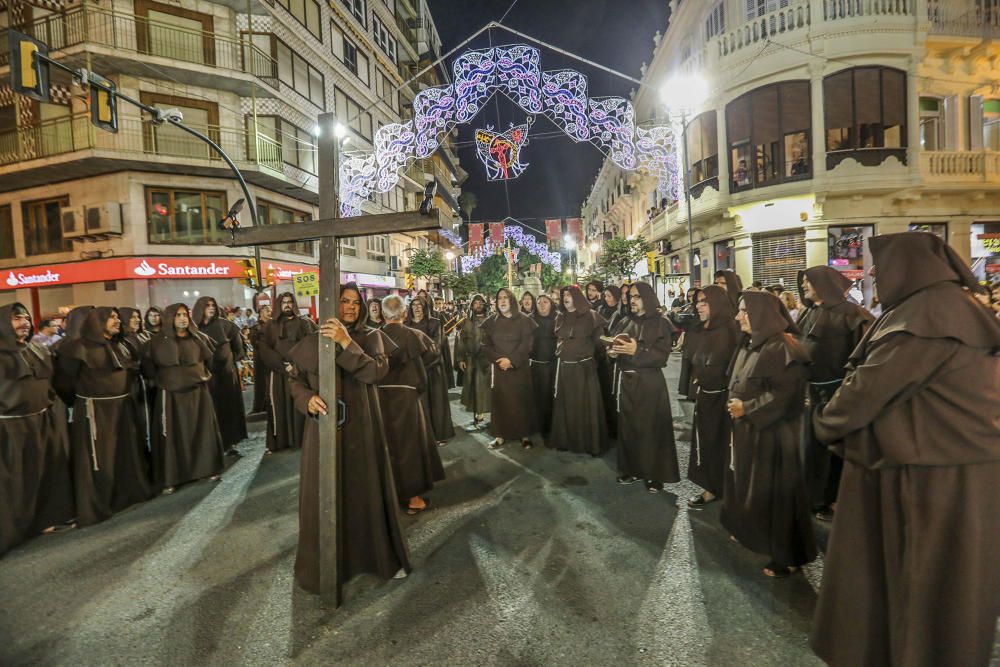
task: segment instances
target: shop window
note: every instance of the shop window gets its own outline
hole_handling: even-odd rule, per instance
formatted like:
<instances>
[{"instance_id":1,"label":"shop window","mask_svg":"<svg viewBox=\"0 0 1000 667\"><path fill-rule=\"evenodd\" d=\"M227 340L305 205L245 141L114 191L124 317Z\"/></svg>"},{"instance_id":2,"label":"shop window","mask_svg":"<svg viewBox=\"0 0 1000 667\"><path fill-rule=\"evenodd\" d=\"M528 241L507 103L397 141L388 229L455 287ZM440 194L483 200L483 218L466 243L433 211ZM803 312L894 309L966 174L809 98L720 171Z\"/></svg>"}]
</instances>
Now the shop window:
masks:
<instances>
[{"instance_id":1,"label":"shop window","mask_svg":"<svg viewBox=\"0 0 1000 667\"><path fill-rule=\"evenodd\" d=\"M26 256L72 251L72 242L62 237L61 209L70 205L68 196L51 199L29 202L22 204L22 223Z\"/></svg>"},{"instance_id":2,"label":"shop window","mask_svg":"<svg viewBox=\"0 0 1000 667\"><path fill-rule=\"evenodd\" d=\"M311 214L299 211L266 201L259 200L257 204L258 219L261 225L269 225L308 222L311 218ZM277 250L313 256L313 244L310 240L280 244L276 244L271 247Z\"/></svg>"},{"instance_id":3,"label":"shop window","mask_svg":"<svg viewBox=\"0 0 1000 667\"><path fill-rule=\"evenodd\" d=\"M874 228L870 225L863 225L859 226L832 226L828 228L828 249L829 265L846 275L853 280L861 279L865 274L865 252L866 240L874 234Z\"/></svg>"},{"instance_id":4,"label":"shop window","mask_svg":"<svg viewBox=\"0 0 1000 667\"><path fill-rule=\"evenodd\" d=\"M971 227L971 246L972 270L978 279L993 282L1000 280L1000 221L974 223Z\"/></svg>"},{"instance_id":5,"label":"shop window","mask_svg":"<svg viewBox=\"0 0 1000 667\"><path fill-rule=\"evenodd\" d=\"M843 71L824 78L824 110L826 130L827 168L832 169L849 156L865 166L876 166L892 155L906 164L906 75L902 71L880 67L860 67Z\"/></svg>"},{"instance_id":6,"label":"shop window","mask_svg":"<svg viewBox=\"0 0 1000 667\"><path fill-rule=\"evenodd\" d=\"M169 243L174 244L215 244L222 241L222 233L218 228L218 222L228 210L224 193L160 188L147 188L147 233L151 244Z\"/></svg>"},{"instance_id":7,"label":"shop window","mask_svg":"<svg viewBox=\"0 0 1000 667\"><path fill-rule=\"evenodd\" d=\"M921 97L919 101L920 114L919 118L920 126L920 136L921 148L926 151L936 151L943 150L945 145L944 134L944 126L942 110L942 99L930 97Z\"/></svg>"},{"instance_id":8,"label":"shop window","mask_svg":"<svg viewBox=\"0 0 1000 667\"><path fill-rule=\"evenodd\" d=\"M810 178L812 173L810 140L811 130L811 103L809 81L788 81L759 88L734 100L726 108L727 134L730 150L731 191L735 192L790 181Z\"/></svg>"},{"instance_id":9,"label":"shop window","mask_svg":"<svg viewBox=\"0 0 1000 667\"><path fill-rule=\"evenodd\" d=\"M731 239L714 243L714 251L715 271L726 270L735 270L735 241Z\"/></svg>"},{"instance_id":10,"label":"shop window","mask_svg":"<svg viewBox=\"0 0 1000 667\"><path fill-rule=\"evenodd\" d=\"M320 17L320 4L315 0L277 0L278 4L284 8L317 39L322 41L322 35Z\"/></svg>"},{"instance_id":11,"label":"shop window","mask_svg":"<svg viewBox=\"0 0 1000 667\"><path fill-rule=\"evenodd\" d=\"M8 204L0 207L0 259L10 259L16 256L14 244L13 224L12 215L12 206Z\"/></svg>"}]
</instances>

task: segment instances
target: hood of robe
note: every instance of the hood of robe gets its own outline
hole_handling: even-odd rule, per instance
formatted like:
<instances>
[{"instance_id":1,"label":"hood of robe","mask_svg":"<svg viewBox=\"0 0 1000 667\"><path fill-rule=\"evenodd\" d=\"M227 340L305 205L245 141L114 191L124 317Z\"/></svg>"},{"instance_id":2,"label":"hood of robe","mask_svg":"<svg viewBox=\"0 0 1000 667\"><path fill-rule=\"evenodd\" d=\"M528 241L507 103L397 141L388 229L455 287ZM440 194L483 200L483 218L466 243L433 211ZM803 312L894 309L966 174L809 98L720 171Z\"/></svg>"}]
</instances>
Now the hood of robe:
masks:
<instances>
[{"instance_id":1,"label":"hood of robe","mask_svg":"<svg viewBox=\"0 0 1000 667\"><path fill-rule=\"evenodd\" d=\"M531 316L537 321L542 321L551 320L553 321L559 312L559 308L557 306L549 296L543 294L538 297L534 314ZM539 302L543 299L547 300L550 304L549 316L542 316L539 309L537 307L537 302Z\"/></svg>"},{"instance_id":2,"label":"hood of robe","mask_svg":"<svg viewBox=\"0 0 1000 667\"><path fill-rule=\"evenodd\" d=\"M125 325L123 321L119 334L112 339L105 338L104 333L107 321L113 313L119 313L119 318L121 319L120 311L114 307L103 306L92 308L84 319L80 333L80 337L91 342L101 344L110 344L124 338L123 333Z\"/></svg>"},{"instance_id":3,"label":"hood of robe","mask_svg":"<svg viewBox=\"0 0 1000 667\"><path fill-rule=\"evenodd\" d=\"M854 283L839 271L831 267L821 265L811 267L799 272L797 280L799 297L803 304L810 306L815 305L812 301L806 298L802 287L803 278L808 278L812 286L822 301L824 306L834 306L846 302L846 292Z\"/></svg>"},{"instance_id":4,"label":"hood of robe","mask_svg":"<svg viewBox=\"0 0 1000 667\"><path fill-rule=\"evenodd\" d=\"M152 305L145 313L143 317L143 329L151 333L158 333L162 325L162 309ZM161 323L160 327L153 327L150 323L149 318L149 314L154 311L160 314L161 318Z\"/></svg>"},{"instance_id":5,"label":"hood of robe","mask_svg":"<svg viewBox=\"0 0 1000 667\"><path fill-rule=\"evenodd\" d=\"M607 285L602 294L602 304L613 309L617 309L621 302L621 286L611 285ZM613 297L615 302L615 306L607 306L605 296L610 293Z\"/></svg>"},{"instance_id":6,"label":"hood of robe","mask_svg":"<svg viewBox=\"0 0 1000 667\"><path fill-rule=\"evenodd\" d=\"M468 317L471 319L475 314L473 307L476 301L480 301L483 303L484 307L482 315L488 316L489 312L489 307L484 296L478 293L472 295L469 306Z\"/></svg>"},{"instance_id":7,"label":"hood of robe","mask_svg":"<svg viewBox=\"0 0 1000 667\"><path fill-rule=\"evenodd\" d=\"M520 311L519 303L514 294L513 291L505 287L503 287L497 290L495 297L497 304L499 303L499 297L502 293L506 293L510 301L511 306L510 317L512 319L525 314ZM497 305L496 315L498 317L506 317L499 311L499 306Z\"/></svg>"},{"instance_id":8,"label":"hood of robe","mask_svg":"<svg viewBox=\"0 0 1000 667\"><path fill-rule=\"evenodd\" d=\"M592 310L591 304L581 289L578 285L571 285L560 288L560 298L559 309L561 313L571 314L565 308L563 304L565 295L568 291L572 296L573 301L575 308L574 315L581 315Z\"/></svg>"},{"instance_id":9,"label":"hood of robe","mask_svg":"<svg viewBox=\"0 0 1000 667\"><path fill-rule=\"evenodd\" d=\"M142 320L142 314L138 309L130 307L118 307L118 311L122 322L122 337L126 336L131 334L127 330L129 321L134 313L140 316L140 323L139 330L133 335L138 335L144 331L144 320Z\"/></svg>"},{"instance_id":10,"label":"hood of robe","mask_svg":"<svg viewBox=\"0 0 1000 667\"><path fill-rule=\"evenodd\" d=\"M724 269L716 272L714 278L723 277L726 283L726 288L730 298L734 305L737 305L741 294L744 290L742 281L739 275L734 270Z\"/></svg>"},{"instance_id":11,"label":"hood of robe","mask_svg":"<svg viewBox=\"0 0 1000 667\"><path fill-rule=\"evenodd\" d=\"M23 345L18 342L16 336L14 329L11 323L11 317L16 309L18 309L28 313L27 309L20 303L12 303L0 307L0 350L8 352L16 352L23 349ZM28 338L25 341L25 345L30 339L32 334L29 330Z\"/></svg>"},{"instance_id":12,"label":"hood of robe","mask_svg":"<svg viewBox=\"0 0 1000 667\"><path fill-rule=\"evenodd\" d=\"M954 282L975 292L983 291L975 277L954 250L935 234L923 232L904 232L872 237L869 242L876 270L875 281L879 300L885 308L891 308L922 289L941 282Z\"/></svg>"},{"instance_id":13,"label":"hood of robe","mask_svg":"<svg viewBox=\"0 0 1000 667\"><path fill-rule=\"evenodd\" d=\"M775 295L768 292L744 291L740 297L746 305L752 331L750 345L753 349L758 347L774 336L780 333L798 334L799 330L779 298Z\"/></svg>"},{"instance_id":14,"label":"hood of robe","mask_svg":"<svg viewBox=\"0 0 1000 667\"><path fill-rule=\"evenodd\" d=\"M701 288L700 291L704 294L710 310L710 316L705 328L715 328L720 326L724 326L735 318L736 312L726 289L713 284Z\"/></svg>"},{"instance_id":15,"label":"hood of robe","mask_svg":"<svg viewBox=\"0 0 1000 667\"><path fill-rule=\"evenodd\" d=\"M210 360L214 354L190 315L190 311L185 304L176 303L164 308L162 315L162 326L160 332L151 339L154 359L159 366L176 366L182 363L187 364ZM175 315L181 307L187 309L189 313L189 336L197 343L198 359L181 358L179 346L176 344L179 339L174 324Z\"/></svg>"},{"instance_id":16,"label":"hood of robe","mask_svg":"<svg viewBox=\"0 0 1000 667\"><path fill-rule=\"evenodd\" d=\"M346 327L352 332L364 330L368 326L369 316L368 305L363 292L356 283L352 282L340 286L340 290L353 290L358 294L360 301L360 310L358 319L353 325Z\"/></svg>"},{"instance_id":17,"label":"hood of robe","mask_svg":"<svg viewBox=\"0 0 1000 667\"><path fill-rule=\"evenodd\" d=\"M85 322L89 314L95 307L89 305L87 306L79 306L74 308L69 312L64 321L64 327L65 335L62 340L72 340L80 337Z\"/></svg>"},{"instance_id":18,"label":"hood of robe","mask_svg":"<svg viewBox=\"0 0 1000 667\"><path fill-rule=\"evenodd\" d=\"M216 311L214 317L206 324L209 324L220 317L220 310L217 302L212 296L203 296L198 299L190 313L191 319L199 326L203 326L203 320L206 309L210 303L214 305Z\"/></svg>"},{"instance_id":19,"label":"hood of robe","mask_svg":"<svg viewBox=\"0 0 1000 667\"><path fill-rule=\"evenodd\" d=\"M277 321L291 319L299 316L299 309L296 297L293 292L285 292L278 295L272 310L272 320ZM282 300L287 296L291 298L293 307L293 312L290 316L281 309Z\"/></svg>"},{"instance_id":20,"label":"hood of robe","mask_svg":"<svg viewBox=\"0 0 1000 667\"><path fill-rule=\"evenodd\" d=\"M423 318L420 322L424 322L433 317L429 302L427 298L419 295L412 299L407 309L405 322L407 323L414 322L413 304L418 302L423 305Z\"/></svg>"},{"instance_id":21,"label":"hood of robe","mask_svg":"<svg viewBox=\"0 0 1000 667\"><path fill-rule=\"evenodd\" d=\"M660 317L658 310L661 304L660 303L654 289L649 284L639 281L629 287L635 288L638 292L643 301L645 313L642 317L644 318Z\"/></svg>"},{"instance_id":22,"label":"hood of robe","mask_svg":"<svg viewBox=\"0 0 1000 667\"><path fill-rule=\"evenodd\" d=\"M529 316L535 314L537 311L537 301L533 293L529 291L525 291L522 295L521 300L518 300L517 305L518 309L521 313ZM531 301L531 309L528 311L524 311L520 302L526 296L530 297Z\"/></svg>"},{"instance_id":23,"label":"hood of robe","mask_svg":"<svg viewBox=\"0 0 1000 667\"><path fill-rule=\"evenodd\" d=\"M594 286L597 290L599 294L599 301L602 297L603 299L604 285L603 281L597 280L592 280L585 285L584 292L585 297L586 295L586 291L590 286Z\"/></svg>"}]
</instances>

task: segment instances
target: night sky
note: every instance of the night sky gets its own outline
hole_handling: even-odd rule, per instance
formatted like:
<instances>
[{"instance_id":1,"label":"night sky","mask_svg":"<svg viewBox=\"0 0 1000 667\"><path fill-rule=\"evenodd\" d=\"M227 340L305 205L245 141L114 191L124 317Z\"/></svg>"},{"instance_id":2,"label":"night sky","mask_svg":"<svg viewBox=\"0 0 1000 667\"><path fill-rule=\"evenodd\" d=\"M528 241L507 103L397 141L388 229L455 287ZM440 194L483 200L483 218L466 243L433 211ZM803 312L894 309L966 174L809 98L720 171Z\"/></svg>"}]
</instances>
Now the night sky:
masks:
<instances>
[{"instance_id":1,"label":"night sky","mask_svg":"<svg viewBox=\"0 0 1000 667\"><path fill-rule=\"evenodd\" d=\"M461 164L470 176L461 189L476 193L479 205L472 213L473 222L499 221L510 214L541 233L544 218L579 217L581 204L602 164L603 155L590 143L575 143L542 115L537 115L521 160L531 164L521 176L506 183L487 181L485 166L478 159L473 143L475 130L489 124L503 132L511 123L523 124L528 115L498 93L471 123L460 125L457 146ZM640 64L651 59L654 32L664 32L669 11L666 0L589 1L569 2L565 0L519 0L503 23L514 29L640 80ZM427 0L442 41L442 53L446 53L491 20L498 20L511 5L511 0ZM540 49L542 70L574 69L588 76L590 97L625 96L638 85L528 41L501 29L492 30L493 45L525 43ZM465 51L490 46L489 33L485 33L446 60L449 73L453 58Z\"/></svg>"}]
</instances>

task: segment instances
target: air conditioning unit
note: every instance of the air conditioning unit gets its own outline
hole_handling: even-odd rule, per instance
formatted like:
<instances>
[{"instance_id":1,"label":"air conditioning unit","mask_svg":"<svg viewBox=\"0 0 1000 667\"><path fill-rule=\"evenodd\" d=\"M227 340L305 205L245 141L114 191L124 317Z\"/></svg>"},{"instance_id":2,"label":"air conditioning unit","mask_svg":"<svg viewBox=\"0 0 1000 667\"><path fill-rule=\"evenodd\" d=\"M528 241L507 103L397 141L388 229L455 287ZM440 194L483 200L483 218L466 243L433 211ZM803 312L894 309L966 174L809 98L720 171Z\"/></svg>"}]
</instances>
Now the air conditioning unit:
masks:
<instances>
[{"instance_id":1,"label":"air conditioning unit","mask_svg":"<svg viewBox=\"0 0 1000 667\"><path fill-rule=\"evenodd\" d=\"M111 202L98 206L86 208L86 236L93 237L121 236L123 232L122 227L122 216L121 205L116 202Z\"/></svg>"},{"instance_id":2,"label":"air conditioning unit","mask_svg":"<svg viewBox=\"0 0 1000 667\"><path fill-rule=\"evenodd\" d=\"M84 208L79 206L73 207L62 207L60 210L60 215L62 227L62 234L64 238L69 239L81 237L86 233L85 225Z\"/></svg>"}]
</instances>

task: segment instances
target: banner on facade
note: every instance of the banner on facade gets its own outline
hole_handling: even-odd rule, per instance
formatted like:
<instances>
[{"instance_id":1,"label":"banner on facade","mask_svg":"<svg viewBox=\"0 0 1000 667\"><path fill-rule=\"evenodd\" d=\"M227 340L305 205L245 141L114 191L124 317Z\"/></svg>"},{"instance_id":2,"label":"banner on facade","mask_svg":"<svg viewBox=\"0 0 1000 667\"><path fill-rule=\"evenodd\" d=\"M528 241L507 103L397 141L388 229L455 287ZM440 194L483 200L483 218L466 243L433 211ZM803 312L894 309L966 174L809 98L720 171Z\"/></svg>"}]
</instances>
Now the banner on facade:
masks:
<instances>
[{"instance_id":1,"label":"banner on facade","mask_svg":"<svg viewBox=\"0 0 1000 667\"><path fill-rule=\"evenodd\" d=\"M551 247L558 247L562 241L562 219L547 219L545 222L545 228L548 245Z\"/></svg>"},{"instance_id":2,"label":"banner on facade","mask_svg":"<svg viewBox=\"0 0 1000 667\"><path fill-rule=\"evenodd\" d=\"M581 244L584 240L582 222L581 218L566 218L566 233L577 245Z\"/></svg>"},{"instance_id":3,"label":"banner on facade","mask_svg":"<svg viewBox=\"0 0 1000 667\"><path fill-rule=\"evenodd\" d=\"M500 222L501 223L490 223L489 228L490 240L493 245L503 245L504 241L504 223Z\"/></svg>"},{"instance_id":4,"label":"banner on facade","mask_svg":"<svg viewBox=\"0 0 1000 667\"><path fill-rule=\"evenodd\" d=\"M468 242L470 250L474 249L483 245L484 241L483 235L484 231L484 225L481 223L470 223L468 226Z\"/></svg>"}]
</instances>

